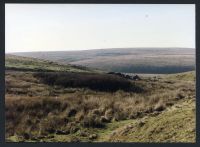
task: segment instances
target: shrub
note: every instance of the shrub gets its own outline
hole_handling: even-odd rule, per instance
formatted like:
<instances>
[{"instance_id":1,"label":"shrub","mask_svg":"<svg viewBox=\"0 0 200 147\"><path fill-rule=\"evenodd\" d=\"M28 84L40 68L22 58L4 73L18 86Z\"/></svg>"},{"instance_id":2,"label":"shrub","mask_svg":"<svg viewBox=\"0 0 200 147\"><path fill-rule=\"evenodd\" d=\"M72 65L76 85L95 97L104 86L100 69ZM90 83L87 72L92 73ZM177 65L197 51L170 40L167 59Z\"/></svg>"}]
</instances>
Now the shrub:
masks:
<instances>
[{"instance_id":1,"label":"shrub","mask_svg":"<svg viewBox=\"0 0 200 147\"><path fill-rule=\"evenodd\" d=\"M116 75L103 74L89 73L73 73L53 72L39 72L41 73L36 73L33 75L41 80L41 82L42 82L49 85L56 85L65 87L80 88L87 88L98 91L108 91L113 92L121 89L122 90L126 91L141 92L142 90L141 88L135 85L128 80L124 78L116 76Z\"/></svg>"}]
</instances>

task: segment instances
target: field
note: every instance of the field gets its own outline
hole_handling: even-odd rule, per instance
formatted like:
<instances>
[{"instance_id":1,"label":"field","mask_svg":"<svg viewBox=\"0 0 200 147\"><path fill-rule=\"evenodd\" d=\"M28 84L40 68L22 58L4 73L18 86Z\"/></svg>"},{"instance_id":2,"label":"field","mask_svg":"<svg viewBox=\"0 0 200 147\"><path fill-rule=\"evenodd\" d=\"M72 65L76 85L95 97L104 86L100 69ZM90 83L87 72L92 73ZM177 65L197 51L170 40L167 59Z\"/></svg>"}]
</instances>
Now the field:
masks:
<instances>
[{"instance_id":1,"label":"field","mask_svg":"<svg viewBox=\"0 0 200 147\"><path fill-rule=\"evenodd\" d=\"M195 104L195 71L172 74L152 75L139 74L140 80L133 80L121 77L115 74L108 74L107 72L91 69L87 67L68 64L63 64L51 61L11 55L6 55L6 74L5 81L6 91L5 100L6 122L6 141L9 142L195 142L196 137Z\"/></svg>"},{"instance_id":2,"label":"field","mask_svg":"<svg viewBox=\"0 0 200 147\"><path fill-rule=\"evenodd\" d=\"M190 71L195 69L195 49L191 48L116 48L112 49L99 49L93 50L77 51L43 52L16 53L13 54L22 56L31 57L35 57L40 59L44 59L60 63L67 64L80 65L86 67L97 69L105 71L110 71L130 73L137 73L166 74L184 72Z\"/></svg>"}]
</instances>

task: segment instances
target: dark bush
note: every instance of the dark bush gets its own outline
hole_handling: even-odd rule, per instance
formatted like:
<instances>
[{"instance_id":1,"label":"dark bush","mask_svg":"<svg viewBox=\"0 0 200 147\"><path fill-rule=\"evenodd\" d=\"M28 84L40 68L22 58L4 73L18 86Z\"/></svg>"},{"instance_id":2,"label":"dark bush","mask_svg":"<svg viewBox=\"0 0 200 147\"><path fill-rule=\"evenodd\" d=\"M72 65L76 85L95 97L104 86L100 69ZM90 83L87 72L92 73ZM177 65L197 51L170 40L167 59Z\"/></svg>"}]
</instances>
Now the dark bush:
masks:
<instances>
[{"instance_id":1,"label":"dark bush","mask_svg":"<svg viewBox=\"0 0 200 147\"><path fill-rule=\"evenodd\" d=\"M53 72L39 72L41 73L36 73L33 75L41 80L41 82L42 82L49 85L56 85L65 87L80 88L88 88L92 90L100 91L104 91L113 92L119 90L130 91L137 92L141 92L142 90L141 88L135 85L128 80L118 76L114 75L105 74L89 73L73 73Z\"/></svg>"}]
</instances>

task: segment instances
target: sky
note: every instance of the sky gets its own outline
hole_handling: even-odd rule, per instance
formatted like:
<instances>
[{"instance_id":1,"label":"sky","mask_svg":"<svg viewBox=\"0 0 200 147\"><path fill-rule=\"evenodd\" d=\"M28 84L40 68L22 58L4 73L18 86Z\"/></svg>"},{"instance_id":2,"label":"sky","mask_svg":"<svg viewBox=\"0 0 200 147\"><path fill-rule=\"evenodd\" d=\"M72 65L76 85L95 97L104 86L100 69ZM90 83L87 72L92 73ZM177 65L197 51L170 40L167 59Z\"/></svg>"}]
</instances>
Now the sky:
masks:
<instances>
[{"instance_id":1,"label":"sky","mask_svg":"<svg viewBox=\"0 0 200 147\"><path fill-rule=\"evenodd\" d=\"M120 48L151 47L182 47L195 48L195 4L115 4L5 4L5 49L6 53L15 52L46 51L66 51L110 48Z\"/></svg>"}]
</instances>

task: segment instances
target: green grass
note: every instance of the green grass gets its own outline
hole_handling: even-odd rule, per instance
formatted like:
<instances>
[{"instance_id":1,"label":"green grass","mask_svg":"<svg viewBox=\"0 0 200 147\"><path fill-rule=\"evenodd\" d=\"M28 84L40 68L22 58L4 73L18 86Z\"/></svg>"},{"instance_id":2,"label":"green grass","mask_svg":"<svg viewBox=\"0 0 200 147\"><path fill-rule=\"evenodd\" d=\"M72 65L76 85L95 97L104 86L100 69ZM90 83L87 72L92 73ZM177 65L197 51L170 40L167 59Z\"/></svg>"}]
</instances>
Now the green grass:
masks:
<instances>
[{"instance_id":1,"label":"green grass","mask_svg":"<svg viewBox=\"0 0 200 147\"><path fill-rule=\"evenodd\" d=\"M185 72L177 74L173 74L166 76L166 79L174 80L178 80L191 81L195 81L195 77L194 74L195 76L195 71L191 71L189 72Z\"/></svg>"},{"instance_id":2,"label":"green grass","mask_svg":"<svg viewBox=\"0 0 200 147\"><path fill-rule=\"evenodd\" d=\"M5 65L6 69L20 70L23 71L56 71L73 72L91 72L93 71L89 69L84 67L79 66L67 65L58 64L58 63L45 60L41 60L32 58L22 57L11 55L6 55Z\"/></svg>"},{"instance_id":3,"label":"green grass","mask_svg":"<svg viewBox=\"0 0 200 147\"><path fill-rule=\"evenodd\" d=\"M175 105L167 111L166 111L159 115L155 117L150 117L145 120L143 126L139 126L138 123L139 125L140 120L131 123L132 127L131 129L130 127L127 131L125 127L120 130L117 131L116 135L111 136L110 141L125 142L195 142L195 110L195 100L193 99L183 100L182 102Z\"/></svg>"}]
</instances>

